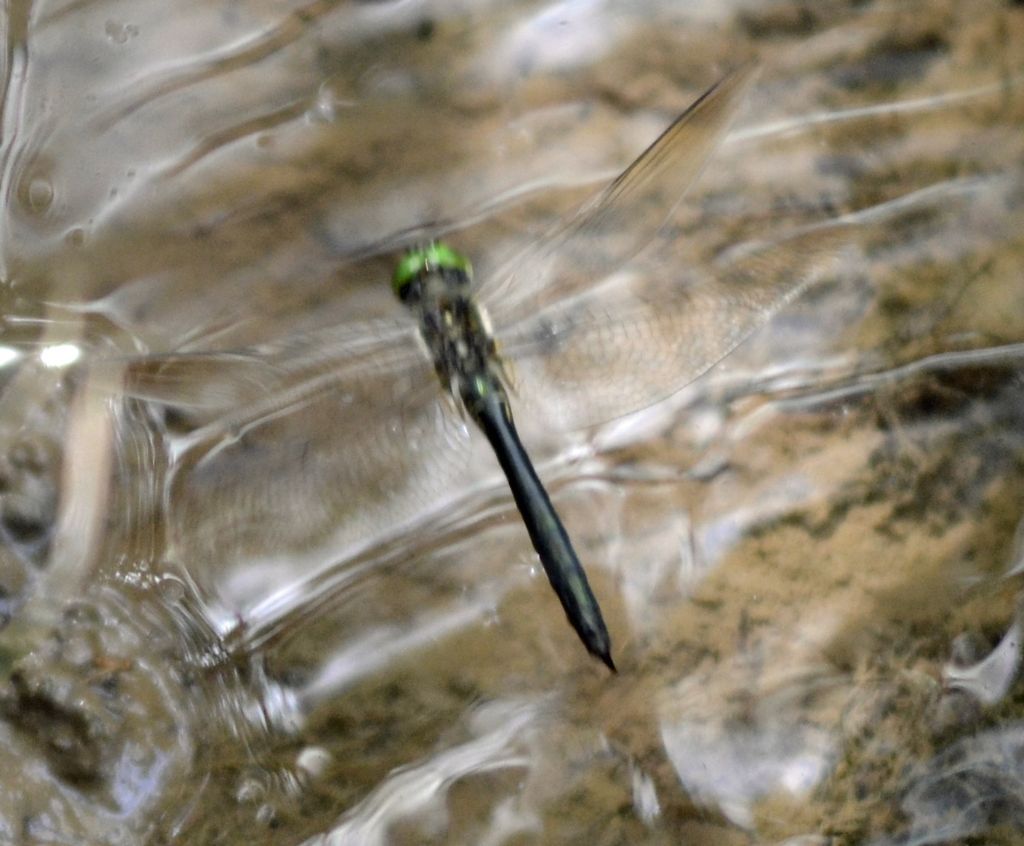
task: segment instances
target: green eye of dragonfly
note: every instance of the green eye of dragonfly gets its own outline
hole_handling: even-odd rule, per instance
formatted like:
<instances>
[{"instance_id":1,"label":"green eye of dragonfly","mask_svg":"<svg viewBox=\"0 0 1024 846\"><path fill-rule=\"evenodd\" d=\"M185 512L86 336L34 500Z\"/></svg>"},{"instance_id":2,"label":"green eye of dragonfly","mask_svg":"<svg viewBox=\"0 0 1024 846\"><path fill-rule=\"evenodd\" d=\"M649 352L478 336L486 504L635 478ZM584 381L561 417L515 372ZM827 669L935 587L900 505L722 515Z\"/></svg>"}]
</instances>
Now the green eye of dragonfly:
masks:
<instances>
[{"instance_id":1,"label":"green eye of dragonfly","mask_svg":"<svg viewBox=\"0 0 1024 846\"><path fill-rule=\"evenodd\" d=\"M427 269L456 270L468 275L472 272L470 262L461 254L443 242L433 242L425 246L409 250L399 262L393 274L392 285L394 292L400 296L406 287Z\"/></svg>"}]
</instances>

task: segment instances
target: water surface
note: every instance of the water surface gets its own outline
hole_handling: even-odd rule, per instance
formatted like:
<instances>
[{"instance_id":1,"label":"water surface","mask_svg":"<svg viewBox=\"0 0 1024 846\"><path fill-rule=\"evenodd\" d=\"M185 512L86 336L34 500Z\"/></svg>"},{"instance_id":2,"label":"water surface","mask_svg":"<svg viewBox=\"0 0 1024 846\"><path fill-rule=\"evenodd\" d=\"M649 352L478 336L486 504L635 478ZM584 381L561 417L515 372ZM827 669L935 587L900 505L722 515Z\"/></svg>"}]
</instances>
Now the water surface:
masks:
<instances>
[{"instance_id":1,"label":"water surface","mask_svg":"<svg viewBox=\"0 0 1024 846\"><path fill-rule=\"evenodd\" d=\"M1018 587L1022 560L1024 123L1024 9L1014 3L606 3L248 2L180 4L11 1L4 10L0 128L0 494L1 840L38 843L880 843L1014 842L1021 828ZM565 438L523 421L526 437L606 611L621 673L612 678L577 645L548 587L493 461L482 448L454 464L436 453L404 453L392 476L359 469L379 429L340 445L333 427L346 398L329 396L247 432L223 422L264 390L264 364L314 338L336 343L395 313L387 281L399 248L422 236L445 235L487 276L621 170L716 77L749 58L763 69L727 139L660 235L627 269L627 279L706 285L755 245L782 243L802 228L845 218L851 226L807 292L708 376L641 413ZM255 364L215 357L162 399L131 390L143 357L243 350ZM318 479L362 471L361 497L324 497ZM196 448L195 433L223 424L218 450ZM762 274L804 272L796 261L764 265Z\"/></svg>"}]
</instances>

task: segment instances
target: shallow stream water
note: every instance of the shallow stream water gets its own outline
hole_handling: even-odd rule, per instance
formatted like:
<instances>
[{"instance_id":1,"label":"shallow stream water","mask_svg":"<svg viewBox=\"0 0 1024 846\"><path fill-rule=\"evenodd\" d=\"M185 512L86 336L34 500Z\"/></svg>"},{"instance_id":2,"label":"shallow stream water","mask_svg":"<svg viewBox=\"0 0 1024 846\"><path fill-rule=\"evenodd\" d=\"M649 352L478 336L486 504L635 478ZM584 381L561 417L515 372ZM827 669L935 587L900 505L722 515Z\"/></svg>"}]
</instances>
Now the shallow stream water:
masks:
<instances>
[{"instance_id":1,"label":"shallow stream water","mask_svg":"<svg viewBox=\"0 0 1024 846\"><path fill-rule=\"evenodd\" d=\"M0 644L0 843L526 844L901 844L1021 842L1024 823L1020 581L1024 557L1024 5L1010 2L484 2L8 2L0 13ZM419 435L368 402L364 428L340 429L352 398L324 393L244 426L236 412L302 380L396 311L387 280L403 246L443 234L487 277L602 188L723 72L754 59L761 70L720 149L654 241L624 269L627 283L710 286L745 253L844 220L835 249L752 265L750 289L778 274L815 274L811 287L705 377L637 414L565 436L519 421L608 617L619 674L612 676L580 648L549 588L493 459L473 432L462 453L417 449ZM165 393L141 388L157 368ZM372 460L393 448L388 474ZM301 378L280 362L305 361Z\"/></svg>"}]
</instances>

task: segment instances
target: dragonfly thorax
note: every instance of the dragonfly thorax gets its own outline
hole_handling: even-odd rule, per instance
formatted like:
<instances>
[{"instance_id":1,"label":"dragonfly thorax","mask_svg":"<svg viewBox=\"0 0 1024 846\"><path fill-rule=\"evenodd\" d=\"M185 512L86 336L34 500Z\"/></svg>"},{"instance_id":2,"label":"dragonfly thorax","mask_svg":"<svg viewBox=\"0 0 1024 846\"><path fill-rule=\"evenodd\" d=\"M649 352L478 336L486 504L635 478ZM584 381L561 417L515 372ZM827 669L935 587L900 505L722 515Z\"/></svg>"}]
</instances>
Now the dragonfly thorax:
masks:
<instances>
[{"instance_id":1,"label":"dragonfly thorax","mask_svg":"<svg viewBox=\"0 0 1024 846\"><path fill-rule=\"evenodd\" d=\"M484 395L496 394L505 402L501 376L502 370L486 314L471 295L471 286L469 276L460 270L448 268L430 268L409 283L410 292L402 299L418 318L422 338L432 358L436 372L443 386L474 416L474 408Z\"/></svg>"}]
</instances>

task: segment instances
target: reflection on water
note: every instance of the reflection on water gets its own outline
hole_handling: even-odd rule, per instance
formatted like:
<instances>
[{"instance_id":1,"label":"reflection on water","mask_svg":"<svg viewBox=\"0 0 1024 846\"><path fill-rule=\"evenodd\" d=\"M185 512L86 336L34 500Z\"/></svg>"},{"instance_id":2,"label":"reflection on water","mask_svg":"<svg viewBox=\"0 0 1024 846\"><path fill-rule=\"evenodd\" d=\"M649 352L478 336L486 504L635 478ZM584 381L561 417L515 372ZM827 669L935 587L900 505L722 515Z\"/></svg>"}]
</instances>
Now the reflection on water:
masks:
<instances>
[{"instance_id":1,"label":"reflection on water","mask_svg":"<svg viewBox=\"0 0 1024 846\"><path fill-rule=\"evenodd\" d=\"M933 842L1020 837L1020 540L1024 423L1021 256L1024 215L1024 11L1015 3L843 4L502 3L244 3L179 6L18 2L3 14L0 267L0 750L0 840L15 842L549 843ZM815 270L817 283L711 374L639 414L564 436L522 414L521 426L607 611L621 676L608 679L572 642L492 462L463 421L444 415L418 429L398 409L378 394L333 392L340 353L383 371L396 307L386 284L396 250L419 237L446 235L487 279L632 159L720 72L756 55L763 70L728 139L652 245L602 286L633 304L684 281L697 297L733 280L768 287ZM608 361L642 384L666 361ZM843 236L816 254L821 227ZM366 419L339 435L338 420ZM593 250L615 249L615 231Z\"/></svg>"}]
</instances>

